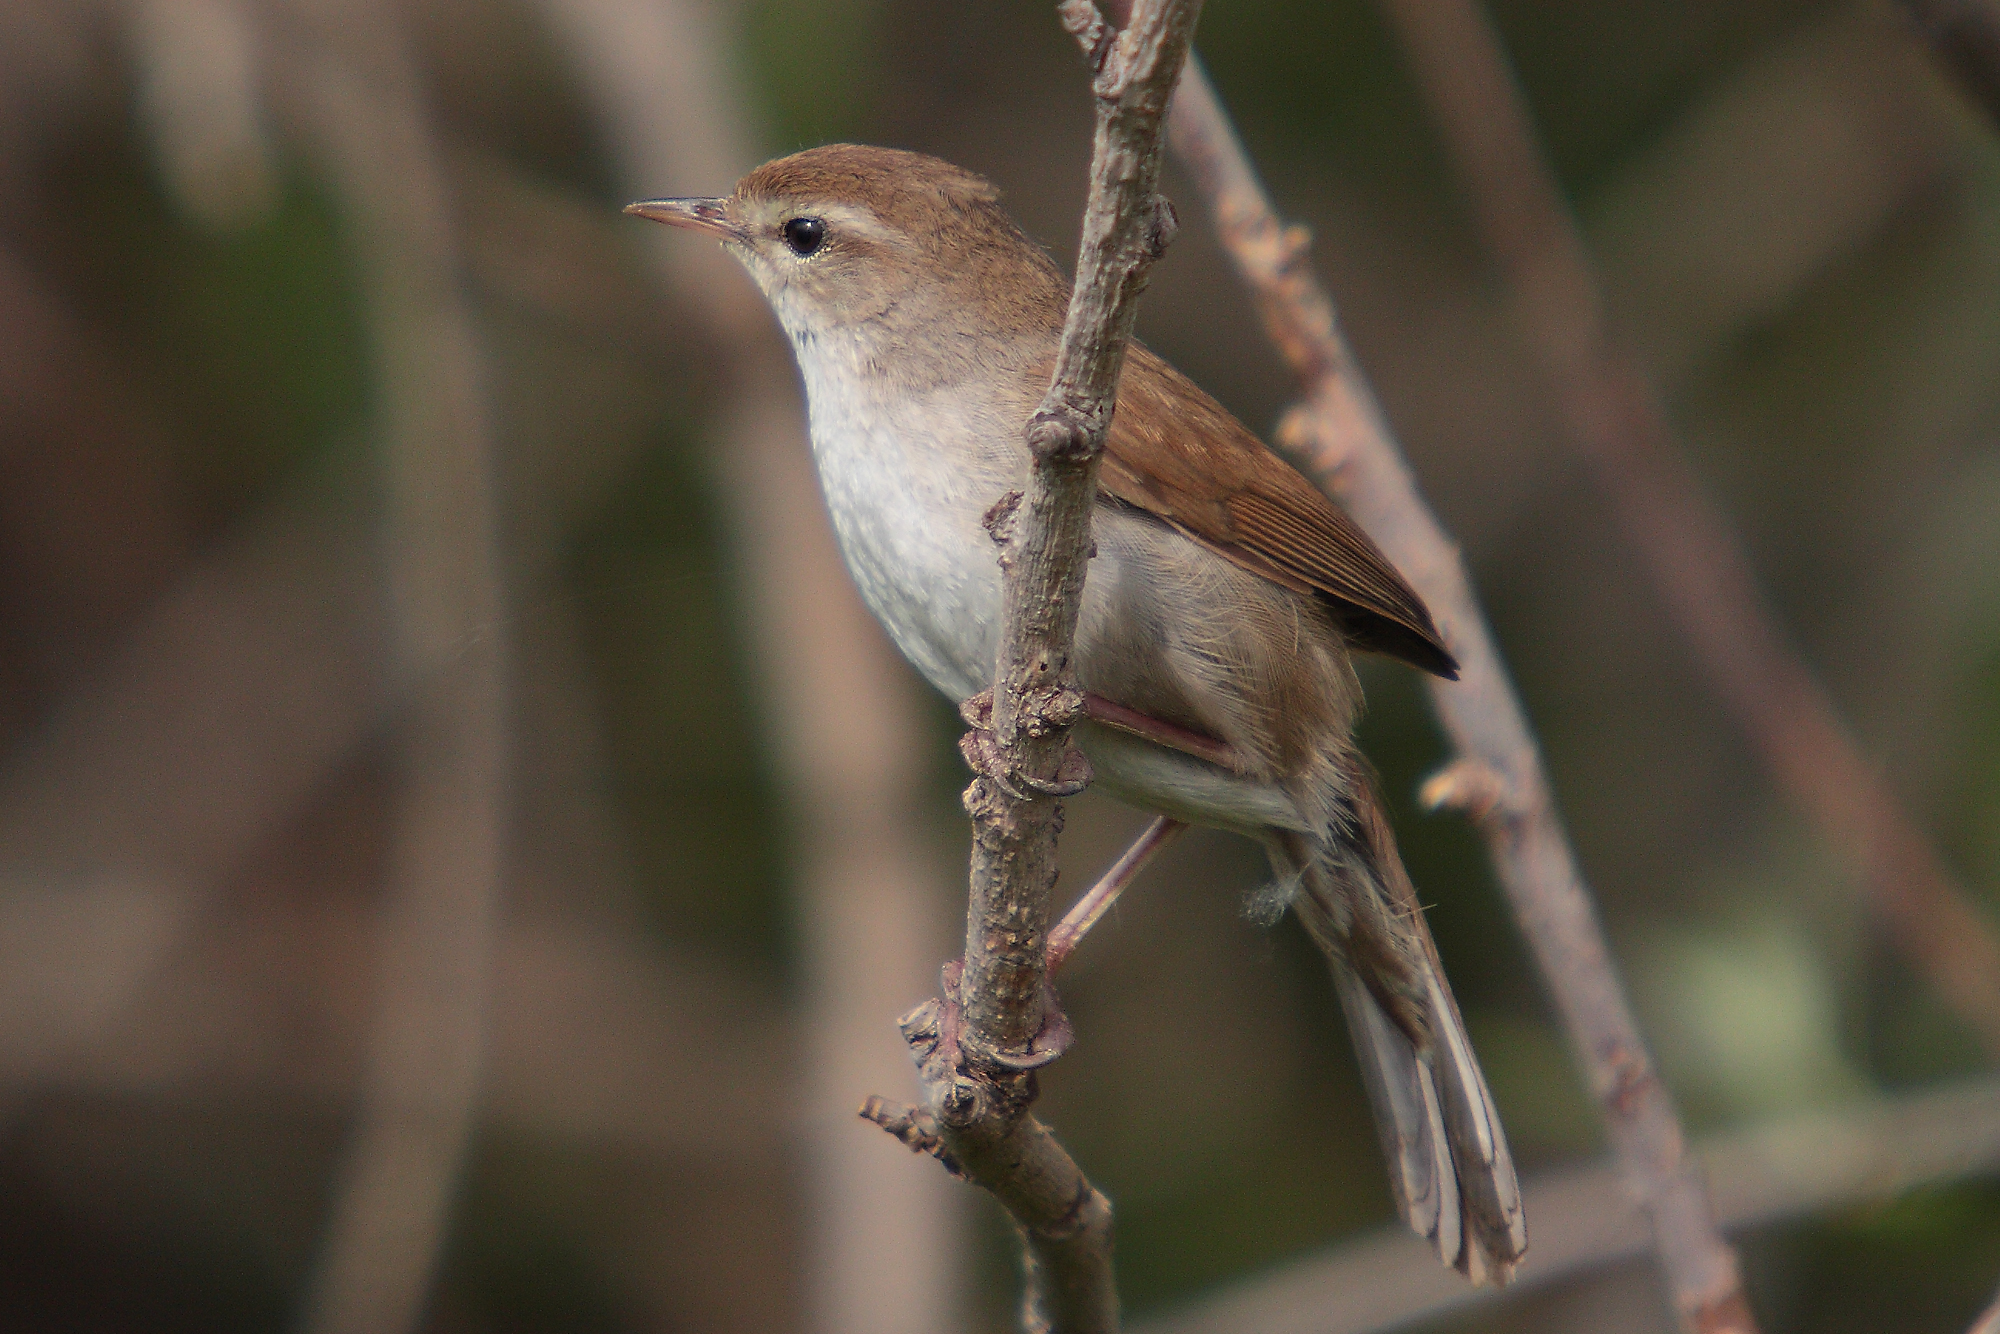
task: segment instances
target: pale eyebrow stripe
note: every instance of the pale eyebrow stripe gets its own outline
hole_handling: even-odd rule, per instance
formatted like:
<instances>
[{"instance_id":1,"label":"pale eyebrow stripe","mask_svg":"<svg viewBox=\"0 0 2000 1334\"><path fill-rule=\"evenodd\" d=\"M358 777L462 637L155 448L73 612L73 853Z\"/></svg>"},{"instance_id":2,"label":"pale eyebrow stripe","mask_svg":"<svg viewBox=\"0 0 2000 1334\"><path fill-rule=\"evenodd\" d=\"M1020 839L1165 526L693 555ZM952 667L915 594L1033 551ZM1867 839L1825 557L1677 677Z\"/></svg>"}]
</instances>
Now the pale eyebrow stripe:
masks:
<instances>
[{"instance_id":1,"label":"pale eyebrow stripe","mask_svg":"<svg viewBox=\"0 0 2000 1334\"><path fill-rule=\"evenodd\" d=\"M887 242L905 239L901 230L886 224L869 210L845 204L828 204L816 213L832 228L838 228L868 241Z\"/></svg>"}]
</instances>

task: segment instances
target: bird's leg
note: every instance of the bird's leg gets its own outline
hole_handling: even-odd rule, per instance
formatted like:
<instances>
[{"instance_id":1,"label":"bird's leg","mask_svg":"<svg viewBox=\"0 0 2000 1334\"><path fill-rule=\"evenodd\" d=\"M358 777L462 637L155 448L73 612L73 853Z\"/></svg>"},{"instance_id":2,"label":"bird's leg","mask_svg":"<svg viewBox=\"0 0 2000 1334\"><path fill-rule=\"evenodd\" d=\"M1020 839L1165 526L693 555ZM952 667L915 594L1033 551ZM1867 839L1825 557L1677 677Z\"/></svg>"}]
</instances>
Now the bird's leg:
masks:
<instances>
[{"instance_id":1,"label":"bird's leg","mask_svg":"<svg viewBox=\"0 0 2000 1334\"><path fill-rule=\"evenodd\" d=\"M1245 765L1239 753L1227 743L1181 726L1158 719L1094 693L1085 693L1085 714L1091 720L1200 759L1233 773L1245 773Z\"/></svg>"},{"instance_id":2,"label":"bird's leg","mask_svg":"<svg viewBox=\"0 0 2000 1334\"><path fill-rule=\"evenodd\" d=\"M1067 1048L1073 1035L1068 1019L1049 979L1053 977L1091 927L1099 921L1155 855L1187 827L1185 822L1166 816L1158 816L1095 885L1081 897L1049 933L1047 949L1047 977L1044 982L1044 1025L1028 1054L1002 1062L1026 1070L1046 1063ZM958 1061L958 1036L962 1015L957 992L964 962L960 958L943 967L943 998L927 1002L901 1021L905 1036L918 1055L919 1064L941 1052L948 1066ZM888 1122L864 1109L864 1115L893 1130Z\"/></svg>"},{"instance_id":3,"label":"bird's leg","mask_svg":"<svg viewBox=\"0 0 2000 1334\"><path fill-rule=\"evenodd\" d=\"M1049 933L1043 989L1043 1024L1026 1053L986 1053L984 1059L1021 1071L1032 1070L1057 1058L1072 1040L1072 1028L1049 979L1153 856L1187 826L1183 821L1161 815ZM1241 757L1227 743L1154 718L1094 694L1085 695L1085 714L1094 720L1237 773L1245 772ZM936 1058L954 1067L959 1060L958 1037L962 1014L958 988L965 964L962 958L944 966L942 996L904 1017L904 1033L921 1065ZM1015 777L1002 770L990 738L992 695L989 690L962 703L960 713L970 729L961 742L961 752L973 770L1004 786ZM1080 751L1075 752L1081 774L1059 774L1059 780L1080 787L1089 776Z\"/></svg>"},{"instance_id":4,"label":"bird's leg","mask_svg":"<svg viewBox=\"0 0 2000 1334\"><path fill-rule=\"evenodd\" d=\"M1187 826L1184 822L1165 816L1158 817L1102 879L1078 901L1049 935L1048 970L1052 975L1152 857ZM1226 742L1156 718L1094 693L1085 694L1085 715L1094 721L1194 757L1236 774L1247 772L1242 756Z\"/></svg>"},{"instance_id":5,"label":"bird's leg","mask_svg":"<svg viewBox=\"0 0 2000 1334\"><path fill-rule=\"evenodd\" d=\"M1044 1024L1026 1055L997 1058L1001 1063L1022 1070L1033 1069L1057 1057L1069 1046L1074 1033L1051 980L1090 928L1100 920L1153 857L1187 827L1186 822L1160 815L1048 934L1047 971L1043 984ZM958 1038L962 1016L958 992L964 964L962 958L946 964L943 971L943 996L920 1007L901 1021L905 1036L917 1053L920 1067L928 1057L941 1053L949 1066L958 1062ZM869 1116L889 1128L881 1117Z\"/></svg>"},{"instance_id":6,"label":"bird's leg","mask_svg":"<svg viewBox=\"0 0 2000 1334\"><path fill-rule=\"evenodd\" d=\"M1049 973L1053 974L1060 968L1083 937L1110 908L1151 859L1187 827L1185 822L1166 816L1158 816L1101 879L1079 900L1050 932L1047 951Z\"/></svg>"},{"instance_id":7,"label":"bird's leg","mask_svg":"<svg viewBox=\"0 0 2000 1334\"><path fill-rule=\"evenodd\" d=\"M1048 970L1054 974L1088 930L1102 917L1149 860L1186 827L1186 823L1163 815L1155 820L1103 878L1079 901L1050 933L1048 948ZM1224 741L1150 716L1093 692L1085 694L1085 713L1091 720L1197 758L1234 774L1248 771L1241 754Z\"/></svg>"}]
</instances>

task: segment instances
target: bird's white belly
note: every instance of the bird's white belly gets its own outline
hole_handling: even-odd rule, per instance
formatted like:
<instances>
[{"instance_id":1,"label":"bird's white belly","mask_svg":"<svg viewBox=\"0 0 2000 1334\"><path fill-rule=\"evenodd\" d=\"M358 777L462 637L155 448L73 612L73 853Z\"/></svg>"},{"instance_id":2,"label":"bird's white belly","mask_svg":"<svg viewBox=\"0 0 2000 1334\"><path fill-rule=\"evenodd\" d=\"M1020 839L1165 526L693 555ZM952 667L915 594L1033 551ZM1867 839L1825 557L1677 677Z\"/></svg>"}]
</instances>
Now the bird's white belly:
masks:
<instances>
[{"instance_id":1,"label":"bird's white belly","mask_svg":"<svg viewBox=\"0 0 2000 1334\"><path fill-rule=\"evenodd\" d=\"M978 451L965 443L968 424L956 410L940 410L922 400L907 401L890 410L815 392L809 375L813 452L843 556L863 599L902 652L940 691L960 700L991 686L1002 595L998 551L980 522L985 511L1009 489L1021 486L1026 463L1000 457L976 458Z\"/></svg>"},{"instance_id":2,"label":"bird's white belly","mask_svg":"<svg viewBox=\"0 0 2000 1334\"><path fill-rule=\"evenodd\" d=\"M825 392L807 370L813 452L845 562L866 604L907 659L938 689L957 702L987 689L994 680L1002 599L998 551L981 518L997 499L1025 483L1026 452L991 444L1010 440L1009 424L916 398L887 409ZM1293 803L1282 791L1119 732L1092 725L1077 732L1102 787L1136 805L1254 834L1271 827L1303 827ZM1120 637L1102 632L1125 573L1118 534L1102 532L1087 581L1077 655L1088 676L1095 645L1104 653Z\"/></svg>"}]
</instances>

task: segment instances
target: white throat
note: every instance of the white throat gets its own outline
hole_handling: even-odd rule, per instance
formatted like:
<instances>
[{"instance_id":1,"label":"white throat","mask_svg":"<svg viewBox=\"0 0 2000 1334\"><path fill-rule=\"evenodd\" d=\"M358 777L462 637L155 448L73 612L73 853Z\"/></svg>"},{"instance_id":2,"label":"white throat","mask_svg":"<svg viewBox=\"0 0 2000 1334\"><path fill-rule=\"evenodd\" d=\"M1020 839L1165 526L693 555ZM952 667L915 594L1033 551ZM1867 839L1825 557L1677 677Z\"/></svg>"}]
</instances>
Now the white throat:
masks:
<instances>
[{"instance_id":1,"label":"white throat","mask_svg":"<svg viewBox=\"0 0 2000 1334\"><path fill-rule=\"evenodd\" d=\"M991 685L1001 601L997 550L981 524L982 515L1007 491L1024 485L1026 449L1017 443L1019 423L971 385L909 393L894 383L865 334L844 330L803 334L787 319L808 396L814 458L844 558L864 599L902 651L937 688L961 700Z\"/></svg>"}]
</instances>

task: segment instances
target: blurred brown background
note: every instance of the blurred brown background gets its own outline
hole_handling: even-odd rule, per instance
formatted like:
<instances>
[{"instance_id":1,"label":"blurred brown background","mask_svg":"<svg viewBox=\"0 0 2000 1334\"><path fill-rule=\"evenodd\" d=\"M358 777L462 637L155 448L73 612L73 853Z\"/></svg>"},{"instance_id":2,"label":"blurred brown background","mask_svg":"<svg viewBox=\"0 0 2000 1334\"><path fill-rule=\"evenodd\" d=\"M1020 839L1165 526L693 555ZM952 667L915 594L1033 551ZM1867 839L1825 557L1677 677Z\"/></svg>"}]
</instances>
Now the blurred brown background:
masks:
<instances>
[{"instance_id":1,"label":"blurred brown background","mask_svg":"<svg viewBox=\"0 0 2000 1334\"><path fill-rule=\"evenodd\" d=\"M724 192L758 158L841 137L923 148L993 176L1028 230L1062 256L1073 244L1088 151L1088 82L1049 5L851 0L0 0L0 1199L0 1328L26 1330L848 1331L1007 1328L1014 1250L996 1211L852 1116L864 1093L908 1094L894 1016L929 994L961 920L964 834L953 713L886 652L831 565L784 349L745 280L703 244L617 215L629 197ZM1563 2L1493 6L1614 308L1791 630L1894 787L1990 916L2000 877L2000 137L1884 4ZM1367 3L1211 0L1197 43L1285 213L1314 227L1317 259L1425 489L1469 554L1663 1069L1697 1134L1881 1097L1981 1072L1980 1050L1863 913L1852 878L1765 781L1566 452L1398 51ZM1140 1317L1387 1222L1388 1190L1326 976L1297 929L1243 920L1262 858L1244 843L1188 837L1083 949L1063 989L1080 1041L1045 1079L1044 1113L1119 1208L1121 1287ZM1394 798L1407 857L1525 1169L1595 1156L1593 1117L1472 834L1412 797L1444 752L1409 673L1371 665L1364 741ZM2000 1280L2000 1184L1976 1174L1850 1201L1743 1237L1750 1290L1766 1331L1962 1331ZM1263 430L1290 392L1189 193L1169 172L1185 225L1141 312L1141 335ZM1651 1269L1637 1261L1433 1328L1667 1329ZM1137 818L1087 795L1064 841L1071 889L1111 858Z\"/></svg>"}]
</instances>

